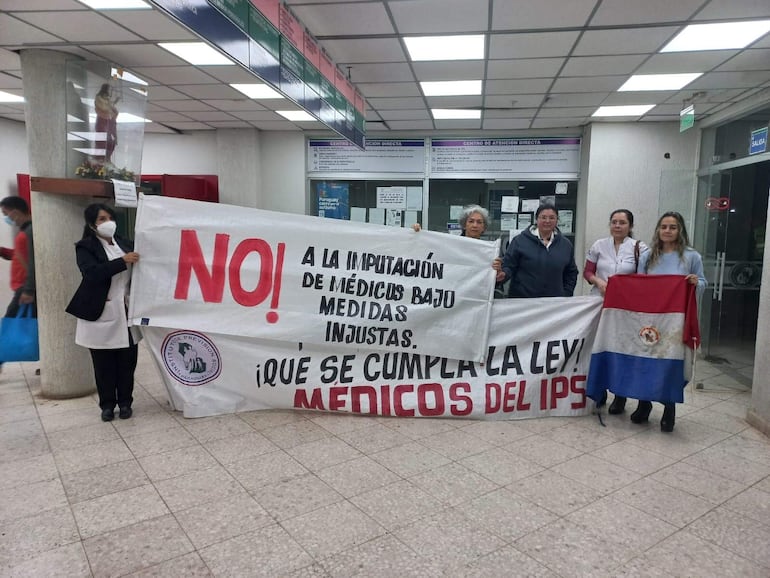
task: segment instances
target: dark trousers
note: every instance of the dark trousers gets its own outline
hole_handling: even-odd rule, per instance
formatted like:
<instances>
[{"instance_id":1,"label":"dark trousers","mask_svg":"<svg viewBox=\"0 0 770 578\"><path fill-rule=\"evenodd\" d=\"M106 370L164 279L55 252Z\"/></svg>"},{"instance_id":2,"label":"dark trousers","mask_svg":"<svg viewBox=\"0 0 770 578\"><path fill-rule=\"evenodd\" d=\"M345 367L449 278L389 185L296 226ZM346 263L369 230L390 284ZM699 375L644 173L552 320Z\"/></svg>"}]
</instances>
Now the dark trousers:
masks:
<instances>
[{"instance_id":1,"label":"dark trousers","mask_svg":"<svg viewBox=\"0 0 770 578\"><path fill-rule=\"evenodd\" d=\"M131 407L134 382L134 377L138 356L138 347L135 343L126 348L116 349L90 349L99 399L99 405L101 409L114 409L116 404L120 407Z\"/></svg>"},{"instance_id":2,"label":"dark trousers","mask_svg":"<svg viewBox=\"0 0 770 578\"><path fill-rule=\"evenodd\" d=\"M15 291L12 299L8 307L6 312L5 317L16 317L18 313L20 306L19 300L22 292L22 288L20 288ZM32 311L32 316L37 318L37 313L36 302L31 303Z\"/></svg>"}]
</instances>

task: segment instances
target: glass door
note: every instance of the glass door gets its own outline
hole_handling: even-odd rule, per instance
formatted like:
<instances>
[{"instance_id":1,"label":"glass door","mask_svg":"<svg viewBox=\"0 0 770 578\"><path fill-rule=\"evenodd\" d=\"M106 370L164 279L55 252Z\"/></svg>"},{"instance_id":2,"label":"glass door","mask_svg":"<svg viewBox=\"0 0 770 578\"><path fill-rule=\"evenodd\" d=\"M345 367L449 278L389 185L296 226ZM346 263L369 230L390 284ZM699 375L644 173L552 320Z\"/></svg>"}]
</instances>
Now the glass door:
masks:
<instances>
[{"instance_id":1,"label":"glass door","mask_svg":"<svg viewBox=\"0 0 770 578\"><path fill-rule=\"evenodd\" d=\"M704 352L711 361L739 364L753 363L756 336L768 200L770 189L770 161L736 167L701 177L699 184L696 218L698 236L693 242L703 257L705 271L709 284L701 302L700 318Z\"/></svg>"}]
</instances>

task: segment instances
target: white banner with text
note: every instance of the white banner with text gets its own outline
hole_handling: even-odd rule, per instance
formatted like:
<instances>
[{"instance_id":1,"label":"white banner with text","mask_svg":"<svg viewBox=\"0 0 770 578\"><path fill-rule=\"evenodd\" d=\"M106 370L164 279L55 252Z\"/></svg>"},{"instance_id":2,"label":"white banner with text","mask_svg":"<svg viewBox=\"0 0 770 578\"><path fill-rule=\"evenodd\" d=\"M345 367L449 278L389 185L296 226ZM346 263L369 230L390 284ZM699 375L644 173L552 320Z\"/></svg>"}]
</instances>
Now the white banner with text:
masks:
<instances>
[{"instance_id":1,"label":"white banner with text","mask_svg":"<svg viewBox=\"0 0 770 578\"><path fill-rule=\"evenodd\" d=\"M482 363L397 351L345 351L333 346L282 342L185 330L143 327L142 332L162 374L172 405L189 418L263 409L307 409L369 415L408 417L446 417L488 419L520 419L537 417L586 415L585 385L592 347L603 300L594 296L581 297L494 301L488 346ZM438 347L450 347L450 338L438 339Z\"/></svg>"},{"instance_id":2,"label":"white banner with text","mask_svg":"<svg viewBox=\"0 0 770 578\"><path fill-rule=\"evenodd\" d=\"M133 270L129 314L134 325L181 329L237 337L257 338L346 349L382 350L481 361L485 358L495 278L491 263L498 254L498 244L431 232L259 210L242 207L155 196L141 196L136 222L135 247L141 258Z\"/></svg>"}]
</instances>

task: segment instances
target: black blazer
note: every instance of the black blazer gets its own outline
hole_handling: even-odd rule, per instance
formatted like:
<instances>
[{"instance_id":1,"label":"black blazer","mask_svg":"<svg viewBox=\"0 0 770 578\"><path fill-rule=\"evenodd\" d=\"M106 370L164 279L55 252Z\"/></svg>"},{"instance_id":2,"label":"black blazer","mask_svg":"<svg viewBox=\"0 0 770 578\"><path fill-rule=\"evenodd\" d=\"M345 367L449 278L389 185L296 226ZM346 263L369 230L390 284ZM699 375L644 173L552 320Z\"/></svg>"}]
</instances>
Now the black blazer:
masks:
<instances>
[{"instance_id":1,"label":"black blazer","mask_svg":"<svg viewBox=\"0 0 770 578\"><path fill-rule=\"evenodd\" d=\"M81 283L72 299L66 308L67 312L78 318L89 321L95 321L100 317L104 309L113 276L127 269L127 263L121 258L108 260L106 253L96 234L76 242L76 256L78 266L83 276ZM123 251L127 253L133 251L133 241L116 236L114 240Z\"/></svg>"}]
</instances>

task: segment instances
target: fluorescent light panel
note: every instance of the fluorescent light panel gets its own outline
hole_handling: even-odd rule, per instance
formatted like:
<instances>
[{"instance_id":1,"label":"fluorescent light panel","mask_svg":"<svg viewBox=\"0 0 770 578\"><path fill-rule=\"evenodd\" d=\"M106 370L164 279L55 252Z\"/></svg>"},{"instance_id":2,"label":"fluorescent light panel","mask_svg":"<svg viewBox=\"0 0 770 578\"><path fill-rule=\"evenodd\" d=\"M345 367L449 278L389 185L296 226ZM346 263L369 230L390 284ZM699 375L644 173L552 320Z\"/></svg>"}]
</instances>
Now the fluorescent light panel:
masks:
<instances>
[{"instance_id":1,"label":"fluorescent light panel","mask_svg":"<svg viewBox=\"0 0 770 578\"><path fill-rule=\"evenodd\" d=\"M143 0L78 0L79 2L96 10L112 10L135 9L149 9L152 7Z\"/></svg>"},{"instance_id":2,"label":"fluorescent light panel","mask_svg":"<svg viewBox=\"0 0 770 578\"><path fill-rule=\"evenodd\" d=\"M690 25L685 28L664 47L660 52L704 51L726 49L742 49L770 31L770 20L753 21L724 23L700 24Z\"/></svg>"},{"instance_id":3,"label":"fluorescent light panel","mask_svg":"<svg viewBox=\"0 0 770 578\"><path fill-rule=\"evenodd\" d=\"M172 53L190 63L194 65L235 65L231 60L207 44L202 42L170 42L166 43L158 43L158 46Z\"/></svg>"},{"instance_id":4,"label":"fluorescent light panel","mask_svg":"<svg viewBox=\"0 0 770 578\"><path fill-rule=\"evenodd\" d=\"M242 93L249 98L254 99L283 99L283 96L265 84L255 83L253 84L230 84L231 87Z\"/></svg>"},{"instance_id":5,"label":"fluorescent light panel","mask_svg":"<svg viewBox=\"0 0 770 578\"><path fill-rule=\"evenodd\" d=\"M443 60L447 61L462 60L483 60L485 55L484 47L485 41L485 35L457 35L451 36L404 37L404 41L412 61L436 61Z\"/></svg>"},{"instance_id":6,"label":"fluorescent light panel","mask_svg":"<svg viewBox=\"0 0 770 578\"><path fill-rule=\"evenodd\" d=\"M274 111L278 114L291 121L296 122L316 121L316 119L305 111L293 110L288 110L282 111Z\"/></svg>"},{"instance_id":7,"label":"fluorescent light panel","mask_svg":"<svg viewBox=\"0 0 770 578\"><path fill-rule=\"evenodd\" d=\"M131 113L121 112L118 116L116 120L117 124L142 123L149 123L153 122L150 120ZM95 123L97 118L96 113L89 113L89 119L91 123ZM82 134L80 133L74 133L77 134Z\"/></svg>"},{"instance_id":8,"label":"fluorescent light panel","mask_svg":"<svg viewBox=\"0 0 770 578\"><path fill-rule=\"evenodd\" d=\"M612 106L603 106L591 115L594 117L619 117L623 116L632 117L637 117L644 114L656 106L655 104L651 104L647 105L634 105Z\"/></svg>"},{"instance_id":9,"label":"fluorescent light panel","mask_svg":"<svg viewBox=\"0 0 770 578\"><path fill-rule=\"evenodd\" d=\"M11 103L17 103L24 102L24 97L2 91L0 91L0 102Z\"/></svg>"},{"instance_id":10,"label":"fluorescent light panel","mask_svg":"<svg viewBox=\"0 0 770 578\"><path fill-rule=\"evenodd\" d=\"M435 120L452 119L480 119L481 114L481 110L477 109L431 109L431 112Z\"/></svg>"},{"instance_id":11,"label":"fluorescent light panel","mask_svg":"<svg viewBox=\"0 0 770 578\"><path fill-rule=\"evenodd\" d=\"M482 80L465 80L463 81L432 81L420 82L423 92L426 96L453 96L476 95L480 95L482 91Z\"/></svg>"},{"instance_id":12,"label":"fluorescent light panel","mask_svg":"<svg viewBox=\"0 0 770 578\"><path fill-rule=\"evenodd\" d=\"M679 73L677 74L662 74L632 75L617 91L652 91L679 90L702 75L704 73Z\"/></svg>"}]
</instances>

